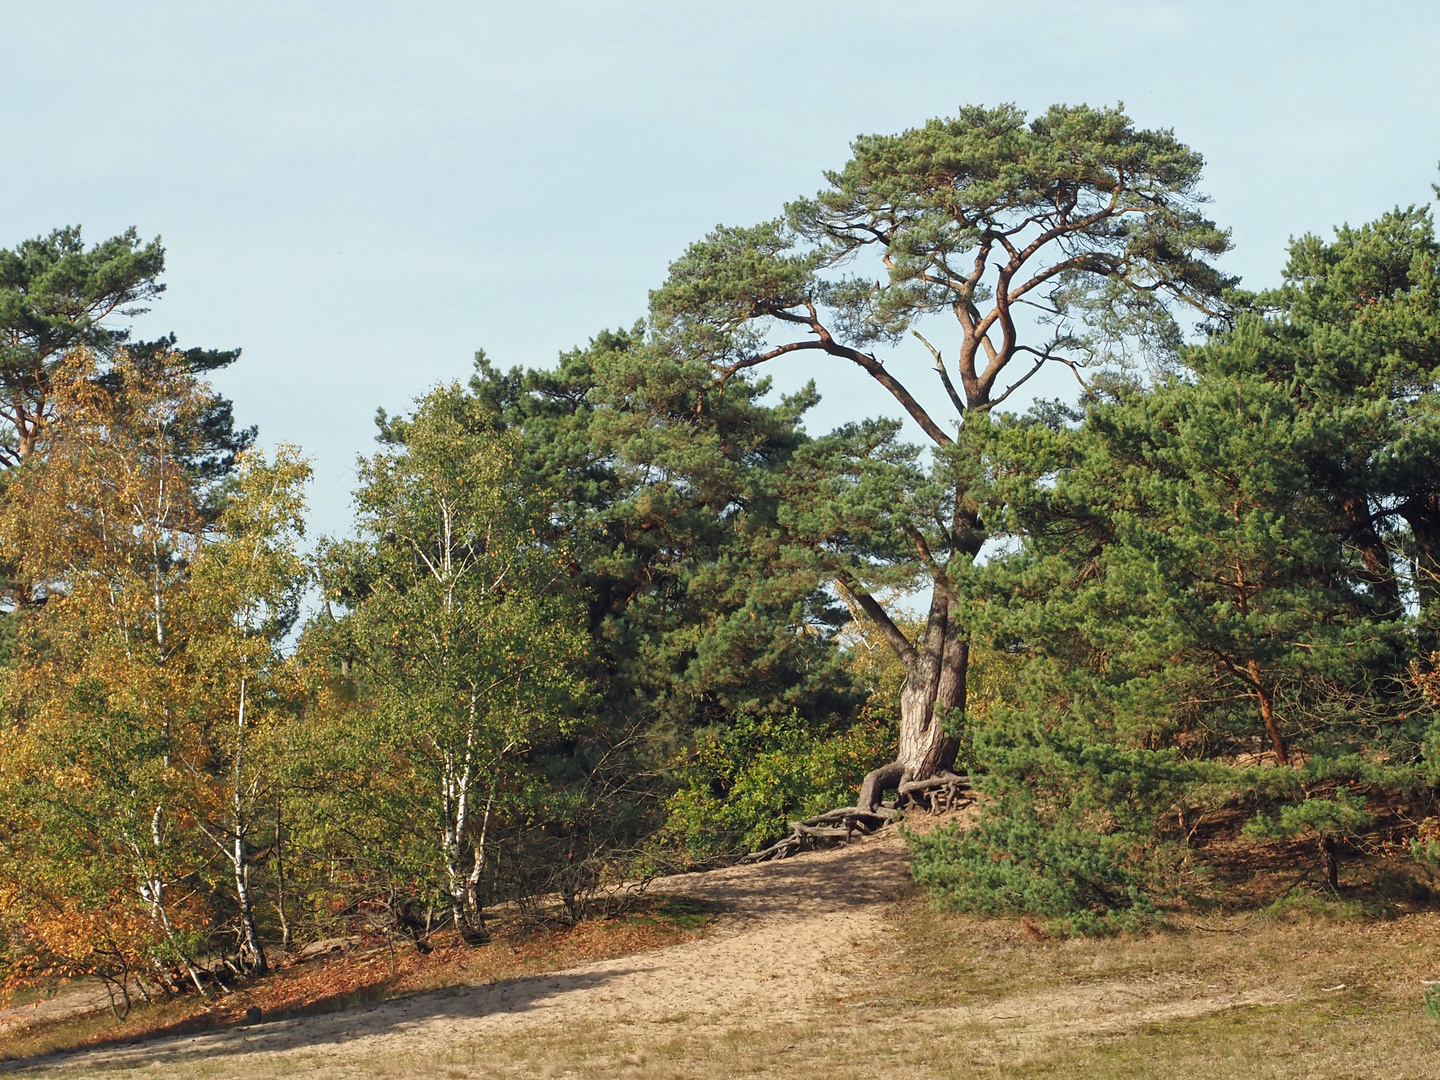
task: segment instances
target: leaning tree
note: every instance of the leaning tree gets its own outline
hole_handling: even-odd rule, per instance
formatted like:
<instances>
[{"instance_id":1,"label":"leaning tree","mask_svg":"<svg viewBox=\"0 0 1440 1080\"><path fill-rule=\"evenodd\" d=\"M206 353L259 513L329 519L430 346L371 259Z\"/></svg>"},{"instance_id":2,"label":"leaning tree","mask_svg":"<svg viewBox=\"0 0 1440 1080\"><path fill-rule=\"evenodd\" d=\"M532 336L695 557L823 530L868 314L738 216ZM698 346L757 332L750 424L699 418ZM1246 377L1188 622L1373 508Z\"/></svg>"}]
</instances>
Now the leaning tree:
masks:
<instances>
[{"instance_id":1,"label":"leaning tree","mask_svg":"<svg viewBox=\"0 0 1440 1080\"><path fill-rule=\"evenodd\" d=\"M1127 354L1173 349L1180 339L1173 313L1180 304L1214 316L1229 281L1212 264L1229 247L1228 234L1203 216L1197 185L1204 161L1167 130L1138 130L1120 109L1056 106L1031 121L1015 106L972 107L896 136L863 136L852 145L853 157L816 197L789 204L783 218L750 228L721 227L688 249L650 300L657 337L707 364L721 384L763 364L810 352L856 364L896 401L930 441L928 462L896 446L899 425L851 427L848 459L859 496L821 498L796 517L796 533L827 566L829 578L877 627L905 665L898 758L865 778L859 807L873 809L886 789L950 769L958 746L947 718L964 712L968 646L963 620L963 572L979 554L986 535L977 497L980 445L987 414L1048 363L1079 368ZM880 349L895 349L911 333L927 348L938 380L936 407L903 383ZM902 582L932 590L919 640L910 639L886 609L884 587ZM948 313L955 319L944 350L920 335L921 321ZM873 477L887 456L909 480L892 478L889 498Z\"/></svg>"}]
</instances>

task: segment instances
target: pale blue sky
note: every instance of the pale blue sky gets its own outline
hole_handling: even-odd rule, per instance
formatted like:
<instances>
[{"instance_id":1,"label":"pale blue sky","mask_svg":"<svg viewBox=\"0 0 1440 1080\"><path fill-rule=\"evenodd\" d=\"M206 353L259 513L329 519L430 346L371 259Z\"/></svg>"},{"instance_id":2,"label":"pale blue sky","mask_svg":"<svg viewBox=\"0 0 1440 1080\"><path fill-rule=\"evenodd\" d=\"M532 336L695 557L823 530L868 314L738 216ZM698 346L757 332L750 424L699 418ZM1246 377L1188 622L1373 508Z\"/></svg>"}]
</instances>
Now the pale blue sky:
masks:
<instances>
[{"instance_id":1,"label":"pale blue sky","mask_svg":"<svg viewBox=\"0 0 1440 1080\"><path fill-rule=\"evenodd\" d=\"M0 247L75 222L95 241L132 224L167 245L169 290L141 331L176 330L184 345L243 346L244 357L219 383L267 442L296 441L316 458L315 528L344 530L354 454L371 450L375 407L397 410L435 381L467 375L477 346L503 364L542 365L603 327L633 323L670 260L717 222L748 223L774 215L785 200L815 191L858 133L898 131L967 103L1123 102L1140 125L1169 127L1206 156L1213 216L1233 229L1237 248L1227 265L1254 286L1274 281L1288 237L1428 199L1440 152L1440 5L1430 3L910 2L830 2L390 3L19 2L0 0ZM866 383L816 367L827 401L812 427L866 412L878 402Z\"/></svg>"}]
</instances>

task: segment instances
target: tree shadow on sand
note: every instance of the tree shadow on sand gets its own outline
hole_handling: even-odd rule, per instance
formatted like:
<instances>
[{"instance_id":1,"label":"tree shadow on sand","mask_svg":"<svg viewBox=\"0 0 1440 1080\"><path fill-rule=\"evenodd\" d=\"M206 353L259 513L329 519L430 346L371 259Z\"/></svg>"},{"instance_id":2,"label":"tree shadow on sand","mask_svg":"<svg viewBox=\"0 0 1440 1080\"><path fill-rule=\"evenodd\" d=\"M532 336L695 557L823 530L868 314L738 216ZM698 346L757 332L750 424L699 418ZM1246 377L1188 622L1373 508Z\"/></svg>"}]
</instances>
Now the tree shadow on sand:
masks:
<instances>
[{"instance_id":1,"label":"tree shadow on sand","mask_svg":"<svg viewBox=\"0 0 1440 1080\"><path fill-rule=\"evenodd\" d=\"M65 1070L81 1068L139 1066L148 1062L172 1064L218 1057L321 1047L394 1032L422 1024L527 1012L544 1006L548 1000L570 992L592 989L639 969L617 965L597 971L522 977L475 987L450 988L399 997L369 1005L221 1029L186 1032L185 1026L137 1039L114 1039L79 1050L0 1063L0 1074L25 1070ZM326 1000L311 1004L310 1009L324 1010ZM344 1002L339 994L330 1004Z\"/></svg>"}]
</instances>

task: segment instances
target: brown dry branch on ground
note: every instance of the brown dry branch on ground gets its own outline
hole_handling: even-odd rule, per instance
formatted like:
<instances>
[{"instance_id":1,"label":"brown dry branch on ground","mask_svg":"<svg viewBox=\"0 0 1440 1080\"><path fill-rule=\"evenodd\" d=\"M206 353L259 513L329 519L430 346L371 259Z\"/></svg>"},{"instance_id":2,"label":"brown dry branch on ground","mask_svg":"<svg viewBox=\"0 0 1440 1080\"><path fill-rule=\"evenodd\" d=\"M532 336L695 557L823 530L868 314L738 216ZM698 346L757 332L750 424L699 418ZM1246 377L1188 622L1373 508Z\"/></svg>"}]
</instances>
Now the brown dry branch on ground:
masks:
<instances>
[{"instance_id":1,"label":"brown dry branch on ground","mask_svg":"<svg viewBox=\"0 0 1440 1080\"><path fill-rule=\"evenodd\" d=\"M968 777L945 770L924 779L900 781L896 799L866 809L861 805L837 808L803 820L790 822L791 833L766 848L745 855L740 862L749 863L786 858L833 843L849 843L858 836L875 833L907 811L919 811L934 815L960 809L973 803L974 796Z\"/></svg>"}]
</instances>

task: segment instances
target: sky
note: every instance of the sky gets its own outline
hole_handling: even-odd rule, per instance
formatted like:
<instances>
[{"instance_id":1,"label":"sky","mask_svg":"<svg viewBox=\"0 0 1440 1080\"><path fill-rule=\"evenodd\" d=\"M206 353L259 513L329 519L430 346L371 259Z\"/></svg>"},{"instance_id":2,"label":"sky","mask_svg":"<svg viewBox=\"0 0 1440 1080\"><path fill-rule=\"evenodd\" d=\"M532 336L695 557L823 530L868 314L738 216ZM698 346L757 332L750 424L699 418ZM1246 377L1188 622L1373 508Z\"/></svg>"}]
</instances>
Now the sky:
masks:
<instances>
[{"instance_id":1,"label":"sky","mask_svg":"<svg viewBox=\"0 0 1440 1080\"><path fill-rule=\"evenodd\" d=\"M398 411L436 382L467 378L476 348L501 365L544 366L604 328L634 324L672 259L717 224L750 224L777 215L785 201L817 191L859 134L898 132L966 105L1012 102L1033 113L1055 103L1123 104L1140 127L1167 127L1204 155L1211 216L1234 233L1225 268L1256 288L1277 280L1289 238L1431 199L1440 149L1440 4L1421 2L1024 2L640 2L450 3L88 2L0 0L0 248L72 223L94 242L134 226L167 247L166 294L135 327L145 337L174 330L182 346L243 347L243 358L215 380L265 444L297 443L315 460L312 531L346 532L356 455L373 451L375 408ZM819 363L777 371L782 388L815 376L825 399L810 423L814 430L886 408L861 376Z\"/></svg>"}]
</instances>

